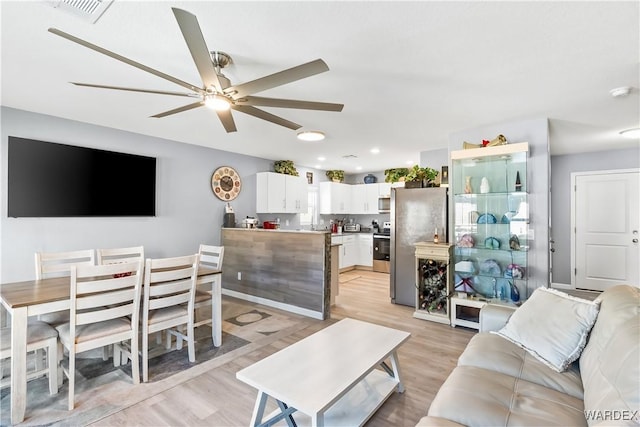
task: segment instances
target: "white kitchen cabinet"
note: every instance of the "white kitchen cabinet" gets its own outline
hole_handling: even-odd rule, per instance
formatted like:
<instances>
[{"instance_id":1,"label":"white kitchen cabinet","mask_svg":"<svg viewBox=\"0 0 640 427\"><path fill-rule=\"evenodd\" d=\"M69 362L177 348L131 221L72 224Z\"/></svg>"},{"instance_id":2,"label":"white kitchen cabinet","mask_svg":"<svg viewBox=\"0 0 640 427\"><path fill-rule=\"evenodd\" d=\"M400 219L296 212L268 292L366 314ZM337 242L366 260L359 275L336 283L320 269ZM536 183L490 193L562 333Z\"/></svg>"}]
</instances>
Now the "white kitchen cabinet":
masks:
<instances>
[{"instance_id":1,"label":"white kitchen cabinet","mask_svg":"<svg viewBox=\"0 0 640 427\"><path fill-rule=\"evenodd\" d=\"M345 268L352 267L356 264L357 260L357 251L358 249L355 235L342 235L342 248L339 267L340 269Z\"/></svg>"},{"instance_id":2,"label":"white kitchen cabinet","mask_svg":"<svg viewBox=\"0 0 640 427\"><path fill-rule=\"evenodd\" d=\"M357 265L369 267L373 266L373 234L361 234L363 233L357 235L358 247L358 256Z\"/></svg>"},{"instance_id":3,"label":"white kitchen cabinet","mask_svg":"<svg viewBox=\"0 0 640 427\"><path fill-rule=\"evenodd\" d=\"M331 182L320 182L319 186L320 206L320 214L347 214L351 213L351 199L352 195L351 186L346 184Z\"/></svg>"},{"instance_id":4,"label":"white kitchen cabinet","mask_svg":"<svg viewBox=\"0 0 640 427\"><path fill-rule=\"evenodd\" d=\"M379 194L378 192L378 197L390 197L391 193L391 183L385 183L378 183L378 188Z\"/></svg>"},{"instance_id":5,"label":"white kitchen cabinet","mask_svg":"<svg viewBox=\"0 0 640 427\"><path fill-rule=\"evenodd\" d=\"M358 184L352 186L352 194L351 214L378 214L379 184Z\"/></svg>"},{"instance_id":6,"label":"white kitchen cabinet","mask_svg":"<svg viewBox=\"0 0 640 427\"><path fill-rule=\"evenodd\" d=\"M284 174L267 172L256 173L257 184L256 187L256 211L259 213L303 213L308 211L308 191L307 182L305 178Z\"/></svg>"}]
</instances>

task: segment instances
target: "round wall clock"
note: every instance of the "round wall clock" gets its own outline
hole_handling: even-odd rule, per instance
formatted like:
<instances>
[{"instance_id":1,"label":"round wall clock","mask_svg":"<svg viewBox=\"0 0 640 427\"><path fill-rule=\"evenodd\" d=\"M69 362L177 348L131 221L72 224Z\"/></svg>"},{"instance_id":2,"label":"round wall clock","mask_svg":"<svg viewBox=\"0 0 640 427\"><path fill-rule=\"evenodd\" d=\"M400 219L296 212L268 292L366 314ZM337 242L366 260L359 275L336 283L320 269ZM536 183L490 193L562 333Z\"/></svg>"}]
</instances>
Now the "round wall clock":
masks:
<instances>
[{"instance_id":1,"label":"round wall clock","mask_svg":"<svg viewBox=\"0 0 640 427\"><path fill-rule=\"evenodd\" d=\"M220 199L224 201L230 201L234 199L239 195L241 188L241 180L237 172L232 167L224 166L215 170L211 179L211 184L214 194Z\"/></svg>"}]
</instances>

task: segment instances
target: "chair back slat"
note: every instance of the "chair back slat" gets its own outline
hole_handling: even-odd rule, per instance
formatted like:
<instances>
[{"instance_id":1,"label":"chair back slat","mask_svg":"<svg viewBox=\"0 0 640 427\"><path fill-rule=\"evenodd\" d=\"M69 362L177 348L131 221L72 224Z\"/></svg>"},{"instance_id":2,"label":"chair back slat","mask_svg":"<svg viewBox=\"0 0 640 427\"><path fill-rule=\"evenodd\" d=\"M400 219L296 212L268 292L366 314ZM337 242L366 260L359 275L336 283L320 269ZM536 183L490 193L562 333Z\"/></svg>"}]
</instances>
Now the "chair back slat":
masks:
<instances>
[{"instance_id":1,"label":"chair back slat","mask_svg":"<svg viewBox=\"0 0 640 427\"><path fill-rule=\"evenodd\" d=\"M192 265L187 266L179 266L173 269L153 270L150 273L150 281L153 283L164 283L172 281L176 281L182 279L189 279L192 274Z\"/></svg>"},{"instance_id":2,"label":"chair back slat","mask_svg":"<svg viewBox=\"0 0 640 427\"><path fill-rule=\"evenodd\" d=\"M221 270L224 254L224 246L214 246L201 244L199 248L200 262L200 267L210 268L216 270Z\"/></svg>"},{"instance_id":3,"label":"chair back slat","mask_svg":"<svg viewBox=\"0 0 640 427\"><path fill-rule=\"evenodd\" d=\"M149 295L153 298L165 296L178 293L187 293L190 291L191 283L190 275L188 279L174 280L167 282L157 282L152 286L150 288Z\"/></svg>"},{"instance_id":4,"label":"chair back slat","mask_svg":"<svg viewBox=\"0 0 640 427\"><path fill-rule=\"evenodd\" d=\"M81 282L77 282L78 290L82 294L94 292L100 292L117 289L122 289L134 286L138 278L132 274L131 275L120 277L107 276L100 279L94 278L90 280L86 280Z\"/></svg>"},{"instance_id":5,"label":"chair back slat","mask_svg":"<svg viewBox=\"0 0 640 427\"><path fill-rule=\"evenodd\" d=\"M124 317L132 315L135 309L134 304L130 303L123 305L119 305L114 307L91 311L77 313L76 318L76 325L80 325L91 324Z\"/></svg>"},{"instance_id":6,"label":"chair back slat","mask_svg":"<svg viewBox=\"0 0 640 427\"><path fill-rule=\"evenodd\" d=\"M85 250L61 252L35 252L35 266L36 278L38 280L50 277L69 276L71 266L95 265L95 253L93 249Z\"/></svg>"},{"instance_id":7,"label":"chair back slat","mask_svg":"<svg viewBox=\"0 0 640 427\"><path fill-rule=\"evenodd\" d=\"M134 246L136 247L116 248L104 248L96 250L97 258L97 264L102 265L115 263L136 261L140 260L144 262L144 246Z\"/></svg>"},{"instance_id":8,"label":"chair back slat","mask_svg":"<svg viewBox=\"0 0 640 427\"><path fill-rule=\"evenodd\" d=\"M168 307L182 304L190 302L190 298L189 291L185 293L179 294L158 298L154 298L149 300L149 310L155 310Z\"/></svg>"},{"instance_id":9,"label":"chair back slat","mask_svg":"<svg viewBox=\"0 0 640 427\"><path fill-rule=\"evenodd\" d=\"M88 310L109 305L115 305L125 303L132 300L134 296L134 290L132 286L130 286L126 289L122 289L118 291L119 288L114 287L112 292L107 292L103 291L78 297L76 307L79 310Z\"/></svg>"}]
</instances>

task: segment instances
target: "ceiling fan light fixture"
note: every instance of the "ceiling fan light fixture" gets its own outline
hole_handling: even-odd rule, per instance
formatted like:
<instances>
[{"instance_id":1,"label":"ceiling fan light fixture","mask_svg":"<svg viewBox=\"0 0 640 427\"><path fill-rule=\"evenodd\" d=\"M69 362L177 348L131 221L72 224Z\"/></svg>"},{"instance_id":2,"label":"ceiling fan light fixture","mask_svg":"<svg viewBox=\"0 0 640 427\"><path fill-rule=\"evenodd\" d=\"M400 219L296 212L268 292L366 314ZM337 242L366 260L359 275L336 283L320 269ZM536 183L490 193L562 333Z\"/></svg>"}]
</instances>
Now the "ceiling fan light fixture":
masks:
<instances>
[{"instance_id":1,"label":"ceiling fan light fixture","mask_svg":"<svg viewBox=\"0 0 640 427\"><path fill-rule=\"evenodd\" d=\"M204 102L207 107L217 111L226 111L230 109L230 104L227 98L223 96L213 94L206 96Z\"/></svg>"},{"instance_id":2,"label":"ceiling fan light fixture","mask_svg":"<svg viewBox=\"0 0 640 427\"><path fill-rule=\"evenodd\" d=\"M627 129L619 132L619 134L627 138L634 139L640 139L640 128L630 128L632 129Z\"/></svg>"},{"instance_id":3,"label":"ceiling fan light fixture","mask_svg":"<svg viewBox=\"0 0 640 427\"><path fill-rule=\"evenodd\" d=\"M325 135L323 132L319 131L302 131L297 133L297 138L302 141L311 142L315 142L320 141L325 139Z\"/></svg>"}]
</instances>

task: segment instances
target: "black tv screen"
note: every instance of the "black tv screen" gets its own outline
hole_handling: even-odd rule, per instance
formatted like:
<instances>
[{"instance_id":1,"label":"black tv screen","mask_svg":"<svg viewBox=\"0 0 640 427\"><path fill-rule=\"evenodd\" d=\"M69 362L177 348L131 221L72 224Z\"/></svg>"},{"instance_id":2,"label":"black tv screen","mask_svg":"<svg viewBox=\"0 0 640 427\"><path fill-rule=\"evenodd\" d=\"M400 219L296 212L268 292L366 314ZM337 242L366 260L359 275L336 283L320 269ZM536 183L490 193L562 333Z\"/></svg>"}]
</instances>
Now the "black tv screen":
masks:
<instances>
[{"instance_id":1,"label":"black tv screen","mask_svg":"<svg viewBox=\"0 0 640 427\"><path fill-rule=\"evenodd\" d=\"M155 216L156 170L156 158L27 139L9 136L8 143L8 217L62 217Z\"/></svg>"}]
</instances>

